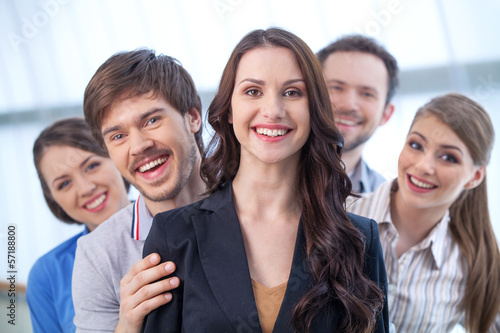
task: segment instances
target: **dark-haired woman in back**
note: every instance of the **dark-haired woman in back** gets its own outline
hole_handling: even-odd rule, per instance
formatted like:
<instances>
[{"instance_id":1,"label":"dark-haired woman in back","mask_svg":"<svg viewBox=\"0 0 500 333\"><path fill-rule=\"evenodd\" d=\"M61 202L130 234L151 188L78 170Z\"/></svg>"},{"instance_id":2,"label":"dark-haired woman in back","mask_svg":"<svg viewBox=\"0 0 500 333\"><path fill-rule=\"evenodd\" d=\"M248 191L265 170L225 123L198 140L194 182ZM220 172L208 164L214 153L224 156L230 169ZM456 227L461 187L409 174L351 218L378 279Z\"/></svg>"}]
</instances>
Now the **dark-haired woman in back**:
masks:
<instances>
[{"instance_id":1,"label":"dark-haired woman in back","mask_svg":"<svg viewBox=\"0 0 500 333\"><path fill-rule=\"evenodd\" d=\"M123 179L105 150L101 148L93 138L89 129L83 118L68 118L56 122L42 131L34 143L33 156L45 200L52 213L60 220L66 223L84 224L85 228L82 232L64 242L37 260L30 272L27 287L27 298L34 332L74 332L76 327L73 323L74 311L71 290L72 272L78 238L91 231L129 203L127 196L128 184Z\"/></svg>"}]
</instances>

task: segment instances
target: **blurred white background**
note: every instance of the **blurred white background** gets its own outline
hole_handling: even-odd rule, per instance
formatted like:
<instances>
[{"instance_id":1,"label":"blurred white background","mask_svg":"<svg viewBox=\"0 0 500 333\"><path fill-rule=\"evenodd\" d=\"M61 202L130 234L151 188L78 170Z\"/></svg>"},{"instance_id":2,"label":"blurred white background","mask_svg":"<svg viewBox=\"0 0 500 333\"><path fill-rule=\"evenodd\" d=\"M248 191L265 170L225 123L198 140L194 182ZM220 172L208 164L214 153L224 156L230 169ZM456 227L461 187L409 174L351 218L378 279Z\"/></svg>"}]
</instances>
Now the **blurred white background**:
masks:
<instances>
[{"instance_id":1,"label":"blurred white background","mask_svg":"<svg viewBox=\"0 0 500 333\"><path fill-rule=\"evenodd\" d=\"M362 33L379 40L398 60L401 72L401 86L395 98L396 111L389 123L379 129L365 149L365 157L370 165L388 177L396 175L397 157L416 109L434 96L451 91L463 93L482 104L492 117L496 131L500 132L500 43L498 36L500 29L500 0L367 0L349 1L327 0L308 1L222 0L136 0L0 0L0 230L1 274L6 274L7 226L15 223L17 231L17 251L18 285L26 283L29 270L36 259L61 242L80 231L82 227L61 223L54 218L45 204L33 164L31 151L34 140L42 129L57 119L82 114L82 102L85 86L99 66L115 52L145 47L176 57L192 75L202 98L204 108L208 107L227 59L234 46L249 30L278 26L292 31L306 41L315 52L343 34ZM496 235L500 241L499 175L500 147L498 141L488 171L489 204Z\"/></svg>"}]
</instances>

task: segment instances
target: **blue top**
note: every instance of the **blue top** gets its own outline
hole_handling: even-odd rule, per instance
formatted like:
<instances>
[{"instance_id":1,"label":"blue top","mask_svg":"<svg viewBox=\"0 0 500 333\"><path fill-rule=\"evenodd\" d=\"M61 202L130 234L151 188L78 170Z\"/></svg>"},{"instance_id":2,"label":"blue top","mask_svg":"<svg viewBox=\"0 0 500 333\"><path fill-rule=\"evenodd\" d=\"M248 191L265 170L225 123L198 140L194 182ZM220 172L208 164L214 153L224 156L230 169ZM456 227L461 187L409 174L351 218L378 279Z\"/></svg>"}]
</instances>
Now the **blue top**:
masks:
<instances>
[{"instance_id":1,"label":"blue top","mask_svg":"<svg viewBox=\"0 0 500 333\"><path fill-rule=\"evenodd\" d=\"M352 184L352 191L359 194L364 193L370 193L374 191L378 186L385 182L385 178L380 174L374 170L369 167L362 158L349 176Z\"/></svg>"},{"instance_id":2,"label":"blue top","mask_svg":"<svg viewBox=\"0 0 500 333\"><path fill-rule=\"evenodd\" d=\"M71 293L71 285L73 268L77 243L78 238L89 233L86 227L85 230L64 242L46 254L39 258L33 266L29 274L26 294L31 316L32 325L34 333L41 332L75 332L75 327L73 320L75 314L73 304Z\"/></svg>"}]
</instances>

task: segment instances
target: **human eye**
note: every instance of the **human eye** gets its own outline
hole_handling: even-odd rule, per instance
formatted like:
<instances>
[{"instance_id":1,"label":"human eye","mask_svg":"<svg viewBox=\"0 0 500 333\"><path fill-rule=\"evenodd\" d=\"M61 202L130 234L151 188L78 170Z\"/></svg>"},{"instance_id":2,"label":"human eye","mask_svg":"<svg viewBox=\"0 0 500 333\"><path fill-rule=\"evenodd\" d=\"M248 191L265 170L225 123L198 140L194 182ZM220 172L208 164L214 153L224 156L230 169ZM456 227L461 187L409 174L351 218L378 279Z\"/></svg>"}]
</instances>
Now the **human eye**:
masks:
<instances>
[{"instance_id":1,"label":"human eye","mask_svg":"<svg viewBox=\"0 0 500 333\"><path fill-rule=\"evenodd\" d=\"M65 181L61 181L57 186L57 189L60 190L62 190L66 188L70 185L70 180L63 180Z\"/></svg>"},{"instance_id":2,"label":"human eye","mask_svg":"<svg viewBox=\"0 0 500 333\"><path fill-rule=\"evenodd\" d=\"M113 135L110 137L111 141L115 141L120 140L124 138L124 134L117 134Z\"/></svg>"},{"instance_id":3,"label":"human eye","mask_svg":"<svg viewBox=\"0 0 500 333\"><path fill-rule=\"evenodd\" d=\"M460 161L452 154L448 154L446 153L442 155L441 158L442 159L445 161L456 164L457 163Z\"/></svg>"},{"instance_id":4,"label":"human eye","mask_svg":"<svg viewBox=\"0 0 500 333\"><path fill-rule=\"evenodd\" d=\"M262 93L257 89L247 89L245 92L245 94L250 96L257 97L262 95Z\"/></svg>"},{"instance_id":5,"label":"human eye","mask_svg":"<svg viewBox=\"0 0 500 333\"><path fill-rule=\"evenodd\" d=\"M298 97L302 96L302 93L298 90L289 90L285 91L284 95L288 97Z\"/></svg>"},{"instance_id":6,"label":"human eye","mask_svg":"<svg viewBox=\"0 0 500 333\"><path fill-rule=\"evenodd\" d=\"M363 89L359 91L360 96L367 99L373 99L377 98L377 93L374 91L370 89Z\"/></svg>"},{"instance_id":7,"label":"human eye","mask_svg":"<svg viewBox=\"0 0 500 333\"><path fill-rule=\"evenodd\" d=\"M159 117L153 117L149 119L148 119L146 123L146 126L152 125L158 122L159 121Z\"/></svg>"},{"instance_id":8,"label":"human eye","mask_svg":"<svg viewBox=\"0 0 500 333\"><path fill-rule=\"evenodd\" d=\"M412 140L409 140L408 145L413 149L418 150L422 150L423 148L421 144L416 141Z\"/></svg>"},{"instance_id":9,"label":"human eye","mask_svg":"<svg viewBox=\"0 0 500 333\"><path fill-rule=\"evenodd\" d=\"M87 171L91 171L93 170L99 166L100 166L100 163L98 162L91 162L87 167Z\"/></svg>"},{"instance_id":10,"label":"human eye","mask_svg":"<svg viewBox=\"0 0 500 333\"><path fill-rule=\"evenodd\" d=\"M341 91L342 89L340 86L336 85L332 85L328 88L330 88L330 90L337 91Z\"/></svg>"}]
</instances>

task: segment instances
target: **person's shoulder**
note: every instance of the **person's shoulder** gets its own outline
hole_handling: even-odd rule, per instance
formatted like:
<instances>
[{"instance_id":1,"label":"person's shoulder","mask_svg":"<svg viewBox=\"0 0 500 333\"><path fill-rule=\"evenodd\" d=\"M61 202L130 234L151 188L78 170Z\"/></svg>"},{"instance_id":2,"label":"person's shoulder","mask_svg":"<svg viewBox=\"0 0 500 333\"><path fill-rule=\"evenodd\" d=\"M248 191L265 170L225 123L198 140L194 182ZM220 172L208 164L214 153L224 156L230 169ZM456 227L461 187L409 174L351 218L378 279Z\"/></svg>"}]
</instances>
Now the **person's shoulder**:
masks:
<instances>
[{"instance_id":1,"label":"person's shoulder","mask_svg":"<svg viewBox=\"0 0 500 333\"><path fill-rule=\"evenodd\" d=\"M203 214L203 209L200 208L204 201L203 200L181 207L162 212L155 215L150 231L144 244L143 253L143 257L154 252L160 253L161 256L166 255L171 260L176 260L179 256L183 256L186 254L184 250L180 251L178 249L190 244L196 243L196 232L193 222L193 218L200 214ZM165 250L172 253L165 254Z\"/></svg>"},{"instance_id":2,"label":"person's shoulder","mask_svg":"<svg viewBox=\"0 0 500 333\"><path fill-rule=\"evenodd\" d=\"M159 213L154 217L155 221L160 221L163 223L172 224L176 224L176 221L182 220L188 222L190 221L193 216L203 215L208 212L204 209L202 207L206 199L206 198L188 205L163 212Z\"/></svg>"},{"instance_id":3,"label":"person's shoulder","mask_svg":"<svg viewBox=\"0 0 500 333\"><path fill-rule=\"evenodd\" d=\"M134 204L131 203L112 215L105 221L99 225L93 231L81 238L78 242L79 245L81 241L82 242L87 241L94 238L99 239L106 239L110 237L112 238L116 235L121 231L125 230L130 234L130 228L132 221L132 216Z\"/></svg>"},{"instance_id":4,"label":"person's shoulder","mask_svg":"<svg viewBox=\"0 0 500 333\"><path fill-rule=\"evenodd\" d=\"M159 220L168 222L172 220L177 220L181 219L186 221L190 221L192 217L199 217L209 215L215 212L223 210L234 205L232 197L232 187L231 182L222 186L221 188L207 196L191 204L171 210L155 215L155 220Z\"/></svg>"},{"instance_id":5,"label":"person's shoulder","mask_svg":"<svg viewBox=\"0 0 500 333\"><path fill-rule=\"evenodd\" d=\"M74 258L74 253L76 248L77 242L80 238L86 234L86 231L82 231L58 245L42 256L36 261L33 267L50 264L54 262L60 261L67 256Z\"/></svg>"},{"instance_id":6,"label":"person's shoulder","mask_svg":"<svg viewBox=\"0 0 500 333\"><path fill-rule=\"evenodd\" d=\"M348 216L353 225L358 229L363 236L363 240L365 244L365 248L366 250L365 255L369 253L374 249L377 249L377 242L379 242L379 235L378 226L376 221L370 218L365 217L350 213L348 213Z\"/></svg>"},{"instance_id":7,"label":"person's shoulder","mask_svg":"<svg viewBox=\"0 0 500 333\"><path fill-rule=\"evenodd\" d=\"M129 229L130 223L131 225L132 219L133 209L134 203L130 203L125 207L120 210L111 216L105 221L102 223L91 233L88 235L94 234L96 231L101 230L97 234L102 234L108 232L109 230L124 229Z\"/></svg>"},{"instance_id":8,"label":"person's shoulder","mask_svg":"<svg viewBox=\"0 0 500 333\"><path fill-rule=\"evenodd\" d=\"M384 212L390 201L390 196L392 185L395 180L389 180L382 184L372 192L368 193L363 193L358 197L349 196L346 201L346 207L349 212L360 215L364 216L368 216L372 218L379 218L377 214Z\"/></svg>"},{"instance_id":9,"label":"person's shoulder","mask_svg":"<svg viewBox=\"0 0 500 333\"><path fill-rule=\"evenodd\" d=\"M148 236L148 240L146 240L146 244L153 241L164 242L170 247L176 247L186 243L190 240L194 241L196 237L196 221L201 221L205 220L204 216L211 213L211 211L203 208L206 203L207 197L197 202L181 207L160 213L155 216L153 221L152 228Z\"/></svg>"},{"instance_id":10,"label":"person's shoulder","mask_svg":"<svg viewBox=\"0 0 500 333\"><path fill-rule=\"evenodd\" d=\"M348 216L352 224L362 233L366 236L370 236L370 238L374 227L377 227L376 222L373 220L369 218L351 213L348 213Z\"/></svg>"},{"instance_id":11,"label":"person's shoulder","mask_svg":"<svg viewBox=\"0 0 500 333\"><path fill-rule=\"evenodd\" d=\"M82 236L86 234L86 231L83 231L68 239L37 259L30 271L29 276L29 280L33 280L41 277L47 274L51 275L64 268L59 266L67 265L71 266L74 260L77 242Z\"/></svg>"},{"instance_id":12,"label":"person's shoulder","mask_svg":"<svg viewBox=\"0 0 500 333\"><path fill-rule=\"evenodd\" d=\"M78 247L87 246L87 244L92 244L92 246L99 244L103 246L116 244L115 241L125 236L127 238L131 238L130 233L132 221L133 203L131 203L114 214L98 226L98 227L88 234L82 237L78 241Z\"/></svg>"}]
</instances>

